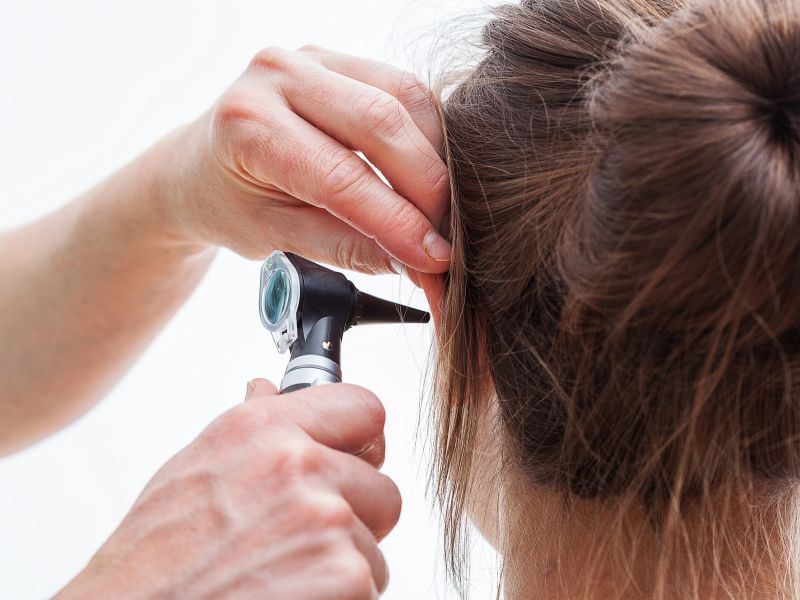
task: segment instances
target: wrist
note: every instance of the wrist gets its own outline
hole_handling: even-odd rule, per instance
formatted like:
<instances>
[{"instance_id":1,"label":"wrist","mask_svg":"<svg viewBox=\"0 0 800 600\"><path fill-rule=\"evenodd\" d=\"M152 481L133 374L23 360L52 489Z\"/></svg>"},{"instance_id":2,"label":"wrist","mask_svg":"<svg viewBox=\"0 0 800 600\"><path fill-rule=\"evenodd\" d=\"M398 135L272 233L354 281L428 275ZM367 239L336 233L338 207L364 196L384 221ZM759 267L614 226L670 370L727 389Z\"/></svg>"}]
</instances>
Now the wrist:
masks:
<instances>
[{"instance_id":1,"label":"wrist","mask_svg":"<svg viewBox=\"0 0 800 600\"><path fill-rule=\"evenodd\" d=\"M181 152L188 127L184 127L172 132L65 209L71 216L72 226L65 229L67 240L77 240L76 245L81 247L84 240L91 240L95 252L101 252L110 260L126 263L134 256L136 265L157 264L167 269L183 268L184 264L194 269L197 264L207 264L217 248L193 233L186 223L186 212L179 210L183 197L188 195L185 189L184 162Z\"/></svg>"},{"instance_id":2,"label":"wrist","mask_svg":"<svg viewBox=\"0 0 800 600\"><path fill-rule=\"evenodd\" d=\"M153 221L153 231L162 243L201 252L213 246L202 234L198 222L197 213L201 212L202 196L204 192L201 180L206 174L198 155L202 153L202 140L197 139L197 123L191 123L174 130L154 145L138 159L141 163L138 168L145 176L147 189L143 195L145 199L141 207L148 212Z\"/></svg>"},{"instance_id":3,"label":"wrist","mask_svg":"<svg viewBox=\"0 0 800 600\"><path fill-rule=\"evenodd\" d=\"M173 131L156 144L142 157L146 165L146 170L152 174L153 191L151 197L155 203L161 229L166 239L175 244L188 245L200 249L215 248L224 243L224 236L220 237L220 231L229 184L220 173L219 165L212 152L209 131L210 114L206 113L195 121Z\"/></svg>"}]
</instances>

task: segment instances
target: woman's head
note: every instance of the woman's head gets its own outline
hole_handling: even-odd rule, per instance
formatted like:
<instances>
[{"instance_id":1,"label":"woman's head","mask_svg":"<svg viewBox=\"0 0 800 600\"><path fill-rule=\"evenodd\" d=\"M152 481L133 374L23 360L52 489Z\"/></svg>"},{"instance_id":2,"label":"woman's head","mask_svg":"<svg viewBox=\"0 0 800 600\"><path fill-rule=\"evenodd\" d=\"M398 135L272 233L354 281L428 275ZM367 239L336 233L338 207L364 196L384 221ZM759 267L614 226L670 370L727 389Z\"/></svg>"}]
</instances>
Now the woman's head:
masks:
<instances>
[{"instance_id":1,"label":"woman's head","mask_svg":"<svg viewBox=\"0 0 800 600\"><path fill-rule=\"evenodd\" d=\"M695 514L711 520L725 510L724 498L776 499L792 490L800 471L800 5L794 0L529 0L499 8L481 33L485 56L444 101L444 122L453 193L451 232L455 257L443 297L437 389L439 418L438 491L451 518L448 533L453 541L472 482L477 426L487 413L487 389L496 392L497 430L504 456L503 469L570 502L614 503L621 517L640 509L657 537L662 570L694 548L685 528ZM722 532L710 542L724 555L736 541Z\"/></svg>"}]
</instances>

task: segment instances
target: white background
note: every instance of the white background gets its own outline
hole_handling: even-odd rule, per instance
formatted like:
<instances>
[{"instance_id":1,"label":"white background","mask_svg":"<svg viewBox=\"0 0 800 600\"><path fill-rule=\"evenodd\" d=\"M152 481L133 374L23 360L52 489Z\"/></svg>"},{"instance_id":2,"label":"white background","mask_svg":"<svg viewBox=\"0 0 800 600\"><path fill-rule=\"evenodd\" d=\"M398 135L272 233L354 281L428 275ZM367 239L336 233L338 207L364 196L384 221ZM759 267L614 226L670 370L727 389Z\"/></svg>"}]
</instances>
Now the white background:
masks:
<instances>
[{"instance_id":1,"label":"white background","mask_svg":"<svg viewBox=\"0 0 800 600\"><path fill-rule=\"evenodd\" d=\"M275 44L289 48L314 43L415 68L423 75L428 49L441 25L457 14L474 14L482 1L293 0L73 1L44 0L14 3L0 0L0 229L9 228L51 211L120 166L170 129L201 114L241 72L257 49ZM242 400L247 380L260 375L279 381L285 362L259 324L256 309L258 265L224 252L190 301L114 391L86 417L44 443L0 462L0 598L28 599L50 596L73 576L112 531L156 469L222 411ZM345 380L370 387L384 400L388 411L386 472L397 480L404 497L404 513L396 530L382 545L393 573L387 599L453 598L442 577L435 513L424 494L426 461L422 445L427 422L420 405L431 332L422 326L385 326L348 332L343 359ZM422 305L425 298L395 277L354 277L364 291ZM481 545L482 556L474 566L475 598L489 598L494 559ZM29 381L31 395L37 393L37 381Z\"/></svg>"}]
</instances>

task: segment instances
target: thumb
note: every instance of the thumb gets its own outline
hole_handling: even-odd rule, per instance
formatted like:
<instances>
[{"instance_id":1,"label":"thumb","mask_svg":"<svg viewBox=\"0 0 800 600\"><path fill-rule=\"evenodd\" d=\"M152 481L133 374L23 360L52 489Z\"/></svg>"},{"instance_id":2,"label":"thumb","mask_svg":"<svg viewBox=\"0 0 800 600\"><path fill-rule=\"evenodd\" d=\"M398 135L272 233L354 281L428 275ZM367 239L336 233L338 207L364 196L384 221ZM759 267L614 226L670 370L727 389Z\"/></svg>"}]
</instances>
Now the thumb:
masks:
<instances>
[{"instance_id":1,"label":"thumb","mask_svg":"<svg viewBox=\"0 0 800 600\"><path fill-rule=\"evenodd\" d=\"M268 396L273 396L278 394L278 388L271 382L262 378L257 378L248 382L246 390L245 401L246 402L256 398Z\"/></svg>"}]
</instances>

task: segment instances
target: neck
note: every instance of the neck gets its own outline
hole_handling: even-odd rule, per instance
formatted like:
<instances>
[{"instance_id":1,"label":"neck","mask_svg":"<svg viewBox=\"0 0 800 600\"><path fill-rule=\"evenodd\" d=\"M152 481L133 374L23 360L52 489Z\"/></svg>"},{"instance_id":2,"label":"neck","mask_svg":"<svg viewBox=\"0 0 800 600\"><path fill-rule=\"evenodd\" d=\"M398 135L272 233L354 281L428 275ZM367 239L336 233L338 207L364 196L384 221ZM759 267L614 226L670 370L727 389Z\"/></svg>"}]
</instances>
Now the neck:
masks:
<instances>
[{"instance_id":1,"label":"neck","mask_svg":"<svg viewBox=\"0 0 800 600\"><path fill-rule=\"evenodd\" d=\"M696 599L786 600L795 598L790 546L784 542L791 537L793 503L787 498L777 502L774 493L769 498L737 495L736 501L724 493L708 504L709 510L688 515L672 530L680 535L657 534L644 512L633 503L623 510L621 500L608 501L572 499L567 508L561 495L525 484L517 484L508 490L503 530L517 535L506 541L504 584L507 599L589 600Z\"/></svg>"}]
</instances>

